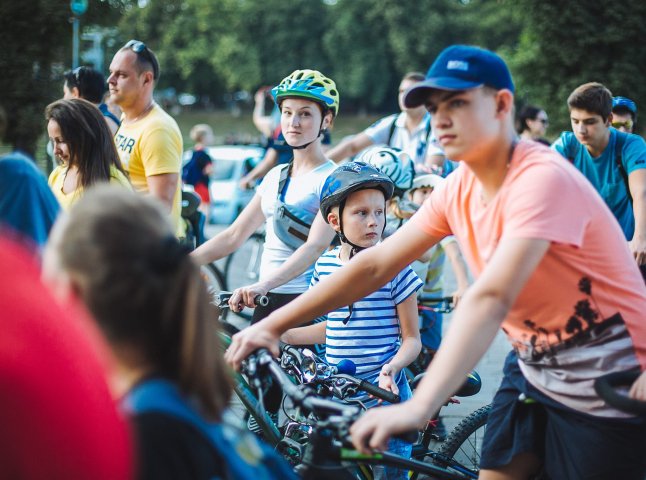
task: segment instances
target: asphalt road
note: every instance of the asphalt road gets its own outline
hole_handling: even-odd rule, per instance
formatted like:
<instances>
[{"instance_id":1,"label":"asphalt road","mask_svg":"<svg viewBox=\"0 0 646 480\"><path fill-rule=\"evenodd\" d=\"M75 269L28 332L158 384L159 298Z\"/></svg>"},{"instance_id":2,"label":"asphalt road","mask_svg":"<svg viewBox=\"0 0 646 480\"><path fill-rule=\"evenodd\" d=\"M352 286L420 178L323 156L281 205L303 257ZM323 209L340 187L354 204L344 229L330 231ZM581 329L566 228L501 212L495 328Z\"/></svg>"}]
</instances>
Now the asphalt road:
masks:
<instances>
[{"instance_id":1,"label":"asphalt road","mask_svg":"<svg viewBox=\"0 0 646 480\"><path fill-rule=\"evenodd\" d=\"M460 399L460 404L448 405L442 412L442 416L449 431L457 423L471 412L484 405L490 403L502 379L502 368L505 356L510 351L510 345L500 331L487 352L478 364L476 370L480 375L483 383L481 391L476 396ZM445 292L451 292L455 287L455 278L448 262L445 262ZM237 326L242 328L246 325L246 321L230 311L228 319ZM207 225L206 230L207 237L212 237L225 227L221 225ZM446 314L443 325L444 332L450 327L451 314Z\"/></svg>"}]
</instances>

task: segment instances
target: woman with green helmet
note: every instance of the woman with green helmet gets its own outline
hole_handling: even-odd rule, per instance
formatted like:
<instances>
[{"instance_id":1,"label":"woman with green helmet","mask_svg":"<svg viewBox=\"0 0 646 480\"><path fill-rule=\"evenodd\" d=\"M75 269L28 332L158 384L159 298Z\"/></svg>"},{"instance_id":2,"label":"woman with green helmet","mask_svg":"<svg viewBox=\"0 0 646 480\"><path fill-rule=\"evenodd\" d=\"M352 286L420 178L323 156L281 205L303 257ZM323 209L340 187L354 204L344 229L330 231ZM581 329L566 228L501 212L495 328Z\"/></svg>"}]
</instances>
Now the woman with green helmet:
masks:
<instances>
[{"instance_id":1,"label":"woman with green helmet","mask_svg":"<svg viewBox=\"0 0 646 480\"><path fill-rule=\"evenodd\" d=\"M281 128L287 143L293 148L293 159L289 164L276 166L266 175L249 204L229 227L193 252L194 259L201 264L215 261L228 255L237 249L265 222L266 234L258 282L234 291L229 303L232 311L239 311L246 306L254 308L256 296L268 294L270 304L255 308L252 324L290 301L308 288L314 263L333 239L334 231L319 214L319 199L322 187L327 177L336 167L335 163L325 157L321 144L321 137L339 111L339 95L334 82L316 70L295 70L270 91L281 112Z\"/></svg>"}]
</instances>

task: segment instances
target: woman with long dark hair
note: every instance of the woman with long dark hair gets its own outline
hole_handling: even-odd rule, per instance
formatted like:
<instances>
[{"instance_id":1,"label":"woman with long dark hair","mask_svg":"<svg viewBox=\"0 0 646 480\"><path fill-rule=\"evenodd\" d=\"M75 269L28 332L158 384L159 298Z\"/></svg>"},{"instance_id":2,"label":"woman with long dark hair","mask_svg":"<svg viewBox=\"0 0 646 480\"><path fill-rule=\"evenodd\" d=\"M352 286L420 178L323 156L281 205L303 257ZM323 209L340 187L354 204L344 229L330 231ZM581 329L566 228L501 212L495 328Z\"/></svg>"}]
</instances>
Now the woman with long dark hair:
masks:
<instances>
[{"instance_id":1,"label":"woman with long dark hair","mask_svg":"<svg viewBox=\"0 0 646 480\"><path fill-rule=\"evenodd\" d=\"M55 155L60 164L51 172L48 183L63 208L68 208L82 196L84 190L93 185L102 182L116 183L131 188L130 183L117 153L113 138L103 116L96 106L85 100L80 99L58 100L47 106L45 112L48 134L53 145Z\"/></svg>"}]
</instances>

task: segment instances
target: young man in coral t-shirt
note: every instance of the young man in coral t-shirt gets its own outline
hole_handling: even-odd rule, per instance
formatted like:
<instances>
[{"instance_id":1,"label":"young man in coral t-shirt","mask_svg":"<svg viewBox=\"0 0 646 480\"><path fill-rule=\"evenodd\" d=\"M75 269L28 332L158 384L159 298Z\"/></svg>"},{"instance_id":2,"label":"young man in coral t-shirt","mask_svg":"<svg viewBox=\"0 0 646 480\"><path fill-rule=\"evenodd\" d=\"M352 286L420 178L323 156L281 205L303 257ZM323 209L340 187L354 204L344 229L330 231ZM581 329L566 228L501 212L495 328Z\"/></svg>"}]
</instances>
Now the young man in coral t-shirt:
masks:
<instances>
[{"instance_id":1,"label":"young man in coral t-shirt","mask_svg":"<svg viewBox=\"0 0 646 480\"><path fill-rule=\"evenodd\" d=\"M569 162L542 145L517 141L513 126L514 84L503 60L491 52L474 47L452 46L443 51L428 71L426 80L412 87L405 95L406 106L425 104L432 116L434 131L447 156L464 163L436 190L412 219L386 241L361 254L330 278L253 327L236 335L226 357L235 367L252 350L262 345L276 351L279 332L333 309L350 303L383 284L401 269L447 235L454 234L476 279L454 312L451 326L426 375L410 402L368 411L352 428L353 442L358 449L383 448L390 435L419 427L443 405L488 348L500 327L505 331L514 349L506 360L504 381L494 399L482 453L480 479L529 478L543 467L550 478L645 478L646 419L631 417L606 405L593 390L592 381L602 374L634 368L646 369L646 289L617 221L591 185ZM646 401L646 373L631 388L631 395Z\"/></svg>"}]
</instances>

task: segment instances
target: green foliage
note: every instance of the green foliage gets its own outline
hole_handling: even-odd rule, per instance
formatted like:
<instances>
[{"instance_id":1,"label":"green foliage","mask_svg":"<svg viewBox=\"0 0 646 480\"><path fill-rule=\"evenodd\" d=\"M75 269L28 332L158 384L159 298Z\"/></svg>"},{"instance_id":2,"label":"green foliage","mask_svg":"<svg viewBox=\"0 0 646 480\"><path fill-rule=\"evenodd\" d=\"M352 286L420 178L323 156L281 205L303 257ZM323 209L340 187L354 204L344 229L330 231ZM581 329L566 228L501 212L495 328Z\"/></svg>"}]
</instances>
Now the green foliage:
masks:
<instances>
[{"instance_id":1,"label":"green foliage","mask_svg":"<svg viewBox=\"0 0 646 480\"><path fill-rule=\"evenodd\" d=\"M132 37L144 41L158 54L162 72L160 86L210 97L217 102L227 92L274 84L297 68L317 68L335 80L341 95L341 111L364 110L380 111L396 109L396 91L400 78L410 70L425 71L442 48L455 43L475 44L497 51L508 61L515 79L519 104L532 103L544 106L556 128L568 128L566 97L577 85L590 81L601 81L615 94L627 96L646 107L646 49L642 48L645 31L646 1L628 0L618 5L580 0L549 2L539 0L326 0L91 0L81 25L119 26L121 44ZM44 128L43 109L48 102L60 96L61 74L72 62L69 0L31 0L27 2L7 1L0 3L0 37L3 47L0 64L6 74L0 80L0 103L11 113L9 126L4 137L9 143L31 151ZM115 51L107 51L108 60Z\"/></svg>"},{"instance_id":2,"label":"green foliage","mask_svg":"<svg viewBox=\"0 0 646 480\"><path fill-rule=\"evenodd\" d=\"M33 155L37 139L43 130L44 121L43 112L45 105L53 100L55 87L51 72L54 61L62 56L63 49L70 44L64 40L70 37L71 27L67 20L70 15L69 2L62 0L42 0L27 2L1 2L0 7L0 44L4 46L0 59L0 68L4 74L0 78L0 105L6 110L8 122L2 140Z\"/></svg>"},{"instance_id":3,"label":"green foliage","mask_svg":"<svg viewBox=\"0 0 646 480\"><path fill-rule=\"evenodd\" d=\"M44 130L44 110L47 104L62 95L62 72L71 66L72 30L70 4L69 0L31 0L26 2L16 1L4 1L0 3L0 43L2 50L0 57L0 68L4 74L0 78L0 105L7 113L8 124L1 134L3 142L34 155L37 143ZM81 21L94 24L109 24L118 18L120 9L124 9L131 3L126 0L112 0L108 3L97 0L90 2L88 10Z\"/></svg>"},{"instance_id":4,"label":"green foliage","mask_svg":"<svg viewBox=\"0 0 646 480\"><path fill-rule=\"evenodd\" d=\"M517 49L510 49L510 63L518 89L520 99L541 105L550 115L553 124L560 129L569 129L569 124L566 100L573 89L586 82L597 81L603 83L616 95L623 95L631 98L639 105L646 106L646 84L643 80L646 73L646 51L643 47L646 15L646 3L641 0L627 0L618 5L580 0L555 3L536 0L520 0L519 6L529 18Z\"/></svg>"}]
</instances>

